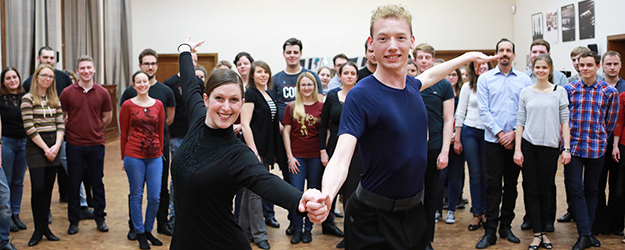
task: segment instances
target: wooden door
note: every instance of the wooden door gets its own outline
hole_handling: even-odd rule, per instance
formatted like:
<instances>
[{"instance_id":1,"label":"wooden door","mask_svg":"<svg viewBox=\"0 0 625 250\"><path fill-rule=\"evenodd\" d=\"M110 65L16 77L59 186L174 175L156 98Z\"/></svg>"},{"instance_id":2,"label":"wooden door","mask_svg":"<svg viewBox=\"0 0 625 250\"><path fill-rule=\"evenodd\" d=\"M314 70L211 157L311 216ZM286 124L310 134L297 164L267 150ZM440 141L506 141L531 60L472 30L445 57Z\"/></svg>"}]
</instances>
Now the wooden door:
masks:
<instances>
[{"instance_id":1,"label":"wooden door","mask_svg":"<svg viewBox=\"0 0 625 250\"><path fill-rule=\"evenodd\" d=\"M158 70L156 74L156 79L161 82L163 82L170 77L175 74L179 72L178 58L178 54L159 54L158 63ZM198 64L206 69L208 74L210 75L210 73L218 61L218 53L198 53Z\"/></svg>"}]
</instances>

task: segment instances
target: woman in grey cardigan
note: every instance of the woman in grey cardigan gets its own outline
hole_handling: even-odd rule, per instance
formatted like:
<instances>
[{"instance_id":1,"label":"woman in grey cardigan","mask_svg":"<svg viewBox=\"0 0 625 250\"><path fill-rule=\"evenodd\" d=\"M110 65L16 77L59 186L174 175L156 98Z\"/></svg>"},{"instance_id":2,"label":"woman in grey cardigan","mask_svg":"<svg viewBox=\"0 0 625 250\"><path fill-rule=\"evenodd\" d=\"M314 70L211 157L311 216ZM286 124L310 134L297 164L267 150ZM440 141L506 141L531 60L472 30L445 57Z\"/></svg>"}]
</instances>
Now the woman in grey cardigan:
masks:
<instances>
[{"instance_id":1,"label":"woman in grey cardigan","mask_svg":"<svg viewBox=\"0 0 625 250\"><path fill-rule=\"evenodd\" d=\"M567 164L570 160L570 137L568 99L566 90L562 87L553 84L553 67L552 60L548 55L544 54L536 57L533 63L533 71L537 78L536 83L523 89L519 96L519 108L517 116L517 123L514 160L522 168L528 213L533 226L534 238L528 249L537 249L541 247L550 249L554 247L544 233L549 220L549 213L552 199L551 186L554 182L560 151L560 138L563 138L564 151L562 153L562 163Z\"/></svg>"}]
</instances>

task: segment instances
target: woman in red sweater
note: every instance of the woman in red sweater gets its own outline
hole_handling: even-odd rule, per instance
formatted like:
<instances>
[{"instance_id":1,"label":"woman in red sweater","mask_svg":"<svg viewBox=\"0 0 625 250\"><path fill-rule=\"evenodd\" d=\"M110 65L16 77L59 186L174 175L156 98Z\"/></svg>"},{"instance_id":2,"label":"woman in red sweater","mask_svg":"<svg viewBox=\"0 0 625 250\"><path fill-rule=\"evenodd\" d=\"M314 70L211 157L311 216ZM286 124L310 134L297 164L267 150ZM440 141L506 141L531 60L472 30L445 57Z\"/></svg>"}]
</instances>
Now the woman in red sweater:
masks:
<instances>
[{"instance_id":1,"label":"woman in red sweater","mask_svg":"<svg viewBox=\"0 0 625 250\"><path fill-rule=\"evenodd\" d=\"M148 93L150 86L148 75L141 70L132 75L133 87L137 91L137 96L126 101L122 105L119 116L121 133L120 140L123 165L128 177L130 189L130 212L140 249L150 249L148 241L153 245L160 246L161 242L151 234L159 204L160 191L161 187L163 134L165 119L165 113L163 105L160 101L149 96ZM147 198L148 202L146 210L145 222L142 221L142 201L144 184L147 185Z\"/></svg>"}]
</instances>

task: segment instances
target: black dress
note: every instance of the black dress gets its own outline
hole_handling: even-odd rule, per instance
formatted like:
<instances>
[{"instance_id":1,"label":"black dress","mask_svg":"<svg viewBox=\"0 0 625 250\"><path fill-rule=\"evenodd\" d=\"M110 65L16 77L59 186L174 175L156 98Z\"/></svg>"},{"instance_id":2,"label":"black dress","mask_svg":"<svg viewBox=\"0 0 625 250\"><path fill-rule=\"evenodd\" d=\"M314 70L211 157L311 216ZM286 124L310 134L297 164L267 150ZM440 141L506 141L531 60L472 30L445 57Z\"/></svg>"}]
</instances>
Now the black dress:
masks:
<instances>
[{"instance_id":1,"label":"black dress","mask_svg":"<svg viewBox=\"0 0 625 250\"><path fill-rule=\"evenodd\" d=\"M319 131L320 145L320 149L325 149L329 157L332 157L337 143L340 120L343 104L338 98L338 91L334 91L329 93L324 103L322 110L320 127ZM348 175L343 185L339 191L339 193L349 198L356 189L360 180L362 173L362 163L358 147L357 145L350 163ZM328 139L327 132L329 129L330 135ZM326 137L327 139L327 145L326 142Z\"/></svg>"},{"instance_id":2,"label":"black dress","mask_svg":"<svg viewBox=\"0 0 625 250\"><path fill-rule=\"evenodd\" d=\"M236 137L232 129L211 129L205 123L206 111L199 87L195 84L195 77L190 53L186 52L180 55L180 67L183 90L189 94L185 96L185 103L189 117L189 130L185 138L172 162L172 177L174 182L176 221L170 249L251 249L248 239L233 217L232 210L233 197L239 188L245 187L274 203L296 212L302 193L278 177L268 172L251 150Z\"/></svg>"}]
</instances>

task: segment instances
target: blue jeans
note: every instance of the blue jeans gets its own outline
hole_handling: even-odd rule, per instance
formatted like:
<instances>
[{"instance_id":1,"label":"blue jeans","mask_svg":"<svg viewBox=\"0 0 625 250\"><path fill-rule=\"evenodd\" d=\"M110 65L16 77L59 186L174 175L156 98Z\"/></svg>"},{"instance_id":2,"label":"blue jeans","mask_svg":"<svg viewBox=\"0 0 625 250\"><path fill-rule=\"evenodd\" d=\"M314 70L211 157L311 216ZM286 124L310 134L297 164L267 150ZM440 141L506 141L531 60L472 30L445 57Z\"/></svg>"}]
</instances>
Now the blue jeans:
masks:
<instances>
[{"instance_id":1,"label":"blue jeans","mask_svg":"<svg viewBox=\"0 0 625 250\"><path fill-rule=\"evenodd\" d=\"M300 165L299 167L299 172L296 174L289 172L289 178L291 185L300 190L300 191L304 191L304 186L306 179L308 182L308 188L315 188L320 189L321 185L321 181L324 169L319 157L313 158L297 158L296 158ZM304 219L303 217L299 216L295 213L291 213L293 227L298 231L301 231L303 225L304 224L304 231L311 231L313 223L309 221L308 217L305 218L305 222L303 224Z\"/></svg>"},{"instance_id":2,"label":"blue jeans","mask_svg":"<svg viewBox=\"0 0 625 250\"><path fill-rule=\"evenodd\" d=\"M6 246L9 242L10 226L11 214L11 210L9 206L10 196L10 192L7 180L3 171L0 171L0 247ZM4 148L4 144L2 147Z\"/></svg>"},{"instance_id":3,"label":"blue jeans","mask_svg":"<svg viewBox=\"0 0 625 250\"><path fill-rule=\"evenodd\" d=\"M73 145L66 142L66 149L69 181L68 194L68 218L71 224L77 224L80 220L80 188L86 170L91 184L93 196L92 202L94 209L94 217L97 222L104 221L106 214L104 211L106 206L105 191L103 181L103 173L105 150L104 145L84 146Z\"/></svg>"},{"instance_id":4,"label":"blue jeans","mask_svg":"<svg viewBox=\"0 0 625 250\"><path fill-rule=\"evenodd\" d=\"M174 200L174 194L173 177L170 182L169 195L170 199L169 200L169 217L175 217ZM184 138L170 138L170 151L172 159L174 157ZM167 183L162 184L166 186ZM172 168L174 167L173 165Z\"/></svg>"},{"instance_id":5,"label":"blue jeans","mask_svg":"<svg viewBox=\"0 0 625 250\"><path fill-rule=\"evenodd\" d=\"M10 206L12 214L16 215L20 214L21 203L23 191L23 183L27 166L25 155L26 138L22 139L11 138L2 136L3 143L1 148L2 152L2 168L6 177L6 183L8 184L10 192Z\"/></svg>"},{"instance_id":6,"label":"blue jeans","mask_svg":"<svg viewBox=\"0 0 625 250\"><path fill-rule=\"evenodd\" d=\"M440 175L438 195L437 199L438 205L437 210L442 212L443 208L443 200L445 183L447 182L448 190L448 211L456 211L456 208L458 200L459 199L462 187L462 182L464 163L464 153L458 154L453 150L453 143L450 147L448 162L448 166L440 171Z\"/></svg>"},{"instance_id":7,"label":"blue jeans","mask_svg":"<svg viewBox=\"0 0 625 250\"><path fill-rule=\"evenodd\" d=\"M473 209L473 215L482 215L486 213L486 192L488 184L487 181L487 168L485 160L485 149L484 130L467 126L463 126L461 134L461 139L463 150L469 171L471 200Z\"/></svg>"},{"instance_id":8,"label":"blue jeans","mask_svg":"<svg viewBox=\"0 0 625 250\"><path fill-rule=\"evenodd\" d=\"M153 228L160 201L161 181L163 168L162 157L143 159L124 156L124 166L129 180L130 196L130 209L131 217L136 233L141 234L147 232L151 232ZM148 202L145 215L145 222L142 221L142 206L144 183L147 187L147 200Z\"/></svg>"},{"instance_id":9,"label":"blue jeans","mask_svg":"<svg viewBox=\"0 0 625 250\"><path fill-rule=\"evenodd\" d=\"M591 235L591 226L593 226L598 197L598 185L599 177L603 166L604 158L611 156L608 154L596 159L583 158L572 156L570 163L564 166L564 179L567 198L569 205L569 209L572 213L576 224L579 236L584 236Z\"/></svg>"}]
</instances>

